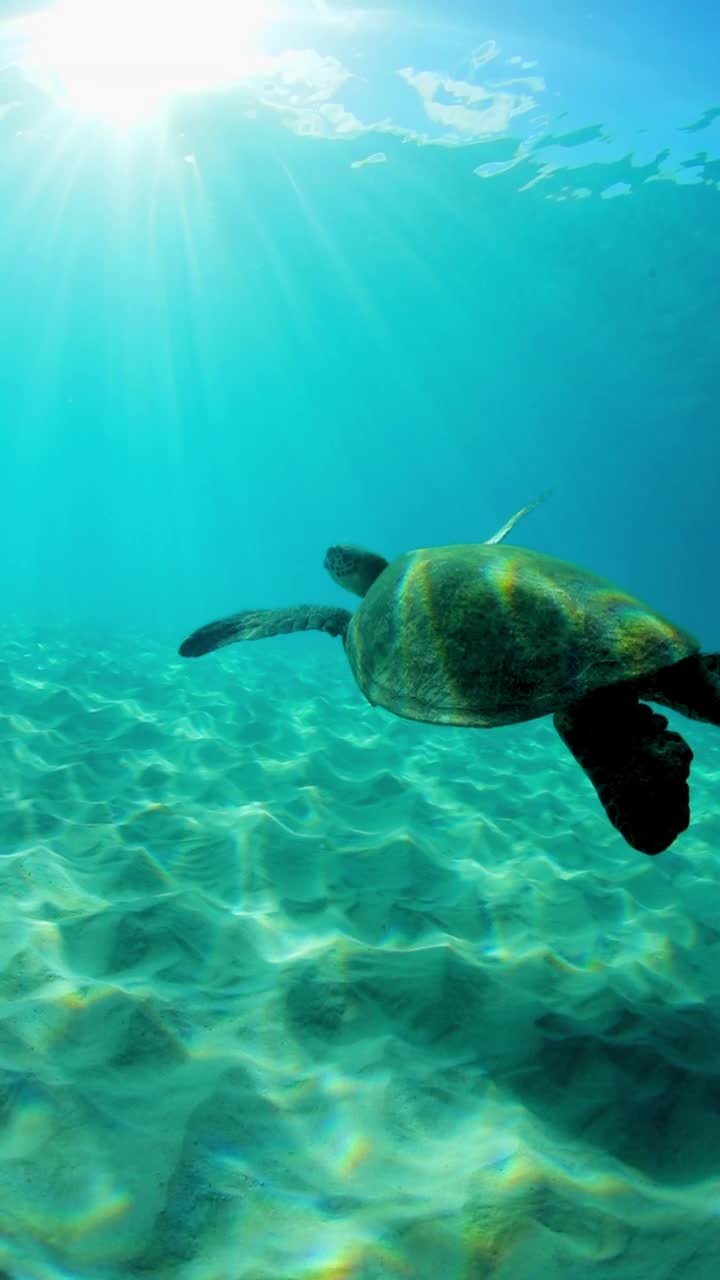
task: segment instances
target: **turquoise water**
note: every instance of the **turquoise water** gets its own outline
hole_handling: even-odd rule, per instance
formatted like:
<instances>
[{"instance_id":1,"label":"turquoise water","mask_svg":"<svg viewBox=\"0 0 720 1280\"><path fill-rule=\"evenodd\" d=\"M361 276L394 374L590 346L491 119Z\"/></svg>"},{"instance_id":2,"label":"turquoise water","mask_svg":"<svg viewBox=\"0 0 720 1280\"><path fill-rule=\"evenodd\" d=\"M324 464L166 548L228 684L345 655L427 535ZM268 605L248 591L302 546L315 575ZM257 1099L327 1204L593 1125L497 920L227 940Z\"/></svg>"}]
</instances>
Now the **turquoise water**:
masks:
<instances>
[{"instance_id":1,"label":"turquoise water","mask_svg":"<svg viewBox=\"0 0 720 1280\"><path fill-rule=\"evenodd\" d=\"M130 114L133 58L153 31L139 20L112 64L64 17L82 65L40 56L46 8L18 3L0 9L0 753L0 1089L0 1264L12 1280L149 1276L178 1280L561 1280L706 1280L719 1266L717 895L719 732L673 718L694 749L691 828L658 860L631 851L609 825L591 787L546 720L484 733L402 722L364 703L337 640L293 635L183 663L176 647L193 627L239 609L315 601L354 607L322 567L327 545L355 541L389 557L418 546L483 540L536 495L550 491L512 540L603 573L720 649L716 561L718 504L720 88L712 54L716 20L709 7L609 6L593 17L572 6L488 8L445 6L292 5L260 25L214 83L186 93L187 46L176 93ZM166 52L184 30L177 15L164 25Z\"/></svg>"}]
</instances>

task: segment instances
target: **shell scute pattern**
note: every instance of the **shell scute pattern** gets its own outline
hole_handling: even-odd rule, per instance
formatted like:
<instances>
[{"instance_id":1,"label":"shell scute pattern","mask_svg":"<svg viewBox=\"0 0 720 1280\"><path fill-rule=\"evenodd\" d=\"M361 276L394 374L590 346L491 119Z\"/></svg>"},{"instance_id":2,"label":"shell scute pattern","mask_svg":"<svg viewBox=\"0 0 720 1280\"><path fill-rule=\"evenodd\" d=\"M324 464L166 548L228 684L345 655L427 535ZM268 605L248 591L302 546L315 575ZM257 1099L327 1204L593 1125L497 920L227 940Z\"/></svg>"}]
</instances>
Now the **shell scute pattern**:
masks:
<instances>
[{"instance_id":1,"label":"shell scute pattern","mask_svg":"<svg viewBox=\"0 0 720 1280\"><path fill-rule=\"evenodd\" d=\"M696 640L605 580L553 558L514 547L480 544L421 549L397 558L374 582L353 618L346 637L347 653L358 683L370 701L402 716L458 725L489 725L517 722L552 712L602 685L636 679L698 651Z\"/></svg>"}]
</instances>

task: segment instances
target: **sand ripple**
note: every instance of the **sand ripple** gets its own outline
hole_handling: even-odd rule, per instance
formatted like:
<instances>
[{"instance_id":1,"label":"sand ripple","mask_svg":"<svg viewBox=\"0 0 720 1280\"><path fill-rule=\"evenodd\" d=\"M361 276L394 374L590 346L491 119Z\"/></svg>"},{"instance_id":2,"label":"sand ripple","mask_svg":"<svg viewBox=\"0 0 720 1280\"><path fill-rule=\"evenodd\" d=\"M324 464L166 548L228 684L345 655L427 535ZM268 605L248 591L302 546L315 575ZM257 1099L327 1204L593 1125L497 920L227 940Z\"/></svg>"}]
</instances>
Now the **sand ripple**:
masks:
<instances>
[{"instance_id":1,"label":"sand ripple","mask_svg":"<svg viewBox=\"0 0 720 1280\"><path fill-rule=\"evenodd\" d=\"M0 1263L12 1278L157 1276L160 1280L538 1280L705 1279L720 1269L720 878L718 874L720 733L687 725L695 753L692 829L656 861L632 852L608 826L591 789L546 722L488 733L410 725L364 705L339 649L322 638L248 647L189 664L143 641L14 631L5 634L0 674L0 964Z\"/></svg>"}]
</instances>

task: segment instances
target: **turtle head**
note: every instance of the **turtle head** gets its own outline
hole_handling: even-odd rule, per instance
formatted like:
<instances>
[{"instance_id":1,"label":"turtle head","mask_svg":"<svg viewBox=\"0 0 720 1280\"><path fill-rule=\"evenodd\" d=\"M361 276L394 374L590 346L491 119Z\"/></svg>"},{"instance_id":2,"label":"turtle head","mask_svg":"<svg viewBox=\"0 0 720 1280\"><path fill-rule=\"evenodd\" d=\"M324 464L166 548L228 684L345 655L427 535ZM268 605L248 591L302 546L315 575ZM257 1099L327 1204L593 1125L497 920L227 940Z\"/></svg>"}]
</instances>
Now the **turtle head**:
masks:
<instances>
[{"instance_id":1,"label":"turtle head","mask_svg":"<svg viewBox=\"0 0 720 1280\"><path fill-rule=\"evenodd\" d=\"M331 546L326 553L323 566L338 585L360 596L364 596L381 572L387 567L388 561L384 558L363 548L349 544Z\"/></svg>"}]
</instances>

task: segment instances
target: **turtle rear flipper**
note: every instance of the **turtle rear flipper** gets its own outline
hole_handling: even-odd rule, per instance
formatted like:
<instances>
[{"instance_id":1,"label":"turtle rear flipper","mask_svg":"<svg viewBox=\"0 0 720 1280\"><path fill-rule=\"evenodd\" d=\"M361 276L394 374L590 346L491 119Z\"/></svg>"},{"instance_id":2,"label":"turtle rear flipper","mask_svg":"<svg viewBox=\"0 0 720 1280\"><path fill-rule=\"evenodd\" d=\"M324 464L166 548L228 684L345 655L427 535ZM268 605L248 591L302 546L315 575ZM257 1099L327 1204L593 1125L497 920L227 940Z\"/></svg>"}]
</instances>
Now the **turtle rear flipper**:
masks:
<instances>
[{"instance_id":1,"label":"turtle rear flipper","mask_svg":"<svg viewBox=\"0 0 720 1280\"><path fill-rule=\"evenodd\" d=\"M640 696L668 707L691 719L707 722L720 727L720 653L692 655L672 665L655 672L643 681L639 690Z\"/></svg>"},{"instance_id":2,"label":"turtle rear flipper","mask_svg":"<svg viewBox=\"0 0 720 1280\"><path fill-rule=\"evenodd\" d=\"M280 634L311 630L323 631L333 636L344 635L352 615L348 610L336 607L316 605L298 605L285 608L258 610L247 610L207 624L192 633L180 646L179 654L184 657L197 657L223 646L240 641L261 639Z\"/></svg>"},{"instance_id":3,"label":"turtle rear flipper","mask_svg":"<svg viewBox=\"0 0 720 1280\"><path fill-rule=\"evenodd\" d=\"M554 715L555 727L592 782L611 822L633 848L653 856L667 848L688 825L690 816L688 778L693 754L680 735L668 729L666 719L641 702L629 691L608 688L596 691Z\"/></svg>"}]
</instances>

